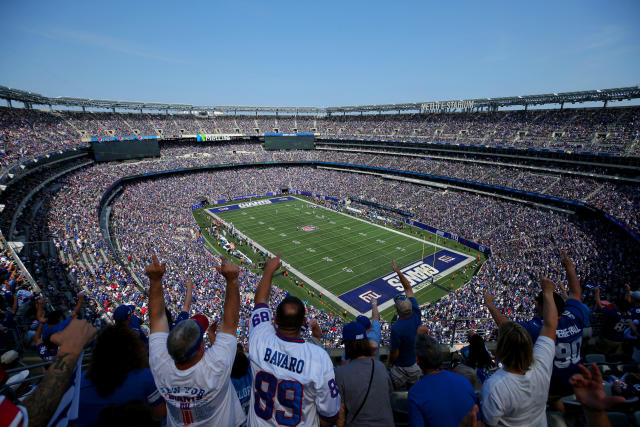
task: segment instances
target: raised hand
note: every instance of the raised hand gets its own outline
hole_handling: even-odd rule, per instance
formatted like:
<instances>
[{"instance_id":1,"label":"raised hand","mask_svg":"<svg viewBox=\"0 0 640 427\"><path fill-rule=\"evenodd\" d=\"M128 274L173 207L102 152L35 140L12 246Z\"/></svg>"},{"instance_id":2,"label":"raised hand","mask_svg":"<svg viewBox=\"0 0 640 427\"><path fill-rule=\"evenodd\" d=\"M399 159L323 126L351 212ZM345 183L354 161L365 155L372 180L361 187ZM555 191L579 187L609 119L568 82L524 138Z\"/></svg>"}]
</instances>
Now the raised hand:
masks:
<instances>
[{"instance_id":1,"label":"raised hand","mask_svg":"<svg viewBox=\"0 0 640 427\"><path fill-rule=\"evenodd\" d=\"M46 323L47 319L44 314L44 299L42 298L36 302L37 311L36 312L36 319L42 324Z\"/></svg>"},{"instance_id":2,"label":"raised hand","mask_svg":"<svg viewBox=\"0 0 640 427\"><path fill-rule=\"evenodd\" d=\"M269 271L270 272L272 273L276 271L280 268L282 264L280 258L281 254L279 252L275 257L268 260L265 267L265 272Z\"/></svg>"},{"instance_id":3,"label":"raised hand","mask_svg":"<svg viewBox=\"0 0 640 427\"><path fill-rule=\"evenodd\" d=\"M316 319L314 318L309 322L309 326L311 330L312 336L318 339L321 339L322 335L322 331L320 326Z\"/></svg>"},{"instance_id":4,"label":"raised hand","mask_svg":"<svg viewBox=\"0 0 640 427\"><path fill-rule=\"evenodd\" d=\"M56 333L51 336L51 341L60 347L59 353L63 353L67 352L74 353L80 353L87 344L93 340L98 330L85 320L72 319L68 326L60 332Z\"/></svg>"},{"instance_id":5,"label":"raised hand","mask_svg":"<svg viewBox=\"0 0 640 427\"><path fill-rule=\"evenodd\" d=\"M395 259L392 258L392 267L394 272L398 273L399 271L399 270L396 263Z\"/></svg>"},{"instance_id":6,"label":"raised hand","mask_svg":"<svg viewBox=\"0 0 640 427\"><path fill-rule=\"evenodd\" d=\"M192 290L194 286L194 284L191 278L188 278L186 282L186 286L187 290Z\"/></svg>"},{"instance_id":7,"label":"raised hand","mask_svg":"<svg viewBox=\"0 0 640 427\"><path fill-rule=\"evenodd\" d=\"M152 263L145 267L145 274L149 277L150 281L160 281L166 272L166 262L160 263L155 253L152 257Z\"/></svg>"},{"instance_id":8,"label":"raised hand","mask_svg":"<svg viewBox=\"0 0 640 427\"><path fill-rule=\"evenodd\" d=\"M485 292L484 295L484 301L486 306L493 306L494 304L495 298L496 297L488 292Z\"/></svg>"},{"instance_id":9,"label":"raised hand","mask_svg":"<svg viewBox=\"0 0 640 427\"><path fill-rule=\"evenodd\" d=\"M588 409L598 411L605 411L615 404L624 403L626 399L619 396L607 396L603 387L603 380L602 375L596 364L592 362L591 369L591 373L583 364L579 365L580 373L573 375L569 381L572 386L577 400Z\"/></svg>"},{"instance_id":10,"label":"raised hand","mask_svg":"<svg viewBox=\"0 0 640 427\"><path fill-rule=\"evenodd\" d=\"M549 279L543 276L541 276L541 284L542 292L544 293L548 292L553 293L556 287L555 283Z\"/></svg>"},{"instance_id":11,"label":"raised hand","mask_svg":"<svg viewBox=\"0 0 640 427\"><path fill-rule=\"evenodd\" d=\"M221 261L221 265L215 267L218 272L223 276L224 276L227 281L228 282L233 280L237 280L239 273L239 268L236 264L232 262L228 262L226 258L222 255Z\"/></svg>"},{"instance_id":12,"label":"raised hand","mask_svg":"<svg viewBox=\"0 0 640 427\"><path fill-rule=\"evenodd\" d=\"M569 257L566 249L562 249L560 252L560 256L562 265L567 269L575 269L575 266L573 262Z\"/></svg>"}]
</instances>

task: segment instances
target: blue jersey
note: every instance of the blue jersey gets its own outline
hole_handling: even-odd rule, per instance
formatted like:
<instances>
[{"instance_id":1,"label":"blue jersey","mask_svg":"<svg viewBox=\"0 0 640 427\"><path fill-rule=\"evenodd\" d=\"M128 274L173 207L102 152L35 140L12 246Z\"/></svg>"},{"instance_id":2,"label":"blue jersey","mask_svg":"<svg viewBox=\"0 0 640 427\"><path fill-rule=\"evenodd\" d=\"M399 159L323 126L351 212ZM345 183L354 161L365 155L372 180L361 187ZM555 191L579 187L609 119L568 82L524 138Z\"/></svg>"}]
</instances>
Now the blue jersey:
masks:
<instances>
[{"instance_id":1,"label":"blue jersey","mask_svg":"<svg viewBox=\"0 0 640 427\"><path fill-rule=\"evenodd\" d=\"M395 365L402 367L407 367L416 364L415 345L415 338L417 334L417 329L421 322L421 316L419 307L417 301L413 296L409 298L412 305L412 315L407 318L397 320L393 325L391 329L391 350L399 349L399 358L395 361Z\"/></svg>"},{"instance_id":2,"label":"blue jersey","mask_svg":"<svg viewBox=\"0 0 640 427\"><path fill-rule=\"evenodd\" d=\"M112 405L117 406L131 401L138 400L152 407L161 404L164 400L162 396L156 387L153 377L149 368L144 368L146 369L130 371L122 385L116 388L112 394L105 396L100 396L92 381L86 377L86 372L82 374L80 394L80 402L78 415L78 419L74 422L74 426L91 426L95 424L99 415L101 410L108 406Z\"/></svg>"},{"instance_id":3,"label":"blue jersey","mask_svg":"<svg viewBox=\"0 0 640 427\"><path fill-rule=\"evenodd\" d=\"M633 306L629 312L631 316L632 320L640 320L640 306Z\"/></svg>"},{"instance_id":4,"label":"blue jersey","mask_svg":"<svg viewBox=\"0 0 640 427\"><path fill-rule=\"evenodd\" d=\"M624 339L624 330L629 327L631 322L631 316L625 313L603 307L600 312L604 315L603 324L603 334L604 338L617 342L622 342Z\"/></svg>"},{"instance_id":5,"label":"blue jersey","mask_svg":"<svg viewBox=\"0 0 640 427\"><path fill-rule=\"evenodd\" d=\"M553 372L552 377L563 382L568 380L578 369L581 359L582 334L585 326L588 321L588 313L582 303L572 297L566 300L564 311L558 321L558 325L556 333L555 355L553 365ZM542 328L542 320L538 315L530 321L521 323L530 334L534 343L536 341Z\"/></svg>"},{"instance_id":6,"label":"blue jersey","mask_svg":"<svg viewBox=\"0 0 640 427\"><path fill-rule=\"evenodd\" d=\"M243 376L239 378L235 378L231 377L231 381L233 385L243 410L245 414L248 414L249 405L251 396L252 386L252 376L251 369L247 369L247 373Z\"/></svg>"},{"instance_id":7,"label":"blue jersey","mask_svg":"<svg viewBox=\"0 0 640 427\"><path fill-rule=\"evenodd\" d=\"M473 387L467 378L449 371L441 371L441 372L425 375L415 384L411 388L408 393L408 408L409 422L411 426L447 426L458 427L465 416L475 405L479 405L479 399Z\"/></svg>"}]
</instances>

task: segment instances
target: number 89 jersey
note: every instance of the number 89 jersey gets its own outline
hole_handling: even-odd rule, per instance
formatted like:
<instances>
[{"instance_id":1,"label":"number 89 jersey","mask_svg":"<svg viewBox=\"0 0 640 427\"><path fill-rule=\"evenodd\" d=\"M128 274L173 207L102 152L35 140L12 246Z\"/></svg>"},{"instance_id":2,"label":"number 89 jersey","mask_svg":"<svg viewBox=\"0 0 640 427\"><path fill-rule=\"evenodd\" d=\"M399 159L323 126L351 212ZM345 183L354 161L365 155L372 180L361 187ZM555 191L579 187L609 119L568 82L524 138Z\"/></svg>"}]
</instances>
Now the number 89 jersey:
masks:
<instances>
[{"instance_id":1,"label":"number 89 jersey","mask_svg":"<svg viewBox=\"0 0 640 427\"><path fill-rule=\"evenodd\" d=\"M272 313L266 304L256 304L251 316L249 339L249 354L252 371L252 390L247 426L318 426L319 418L335 423L340 407L340 396L335 380L333 365L329 356L323 348L306 342L301 338L288 338L276 331L272 322Z\"/></svg>"}]
</instances>

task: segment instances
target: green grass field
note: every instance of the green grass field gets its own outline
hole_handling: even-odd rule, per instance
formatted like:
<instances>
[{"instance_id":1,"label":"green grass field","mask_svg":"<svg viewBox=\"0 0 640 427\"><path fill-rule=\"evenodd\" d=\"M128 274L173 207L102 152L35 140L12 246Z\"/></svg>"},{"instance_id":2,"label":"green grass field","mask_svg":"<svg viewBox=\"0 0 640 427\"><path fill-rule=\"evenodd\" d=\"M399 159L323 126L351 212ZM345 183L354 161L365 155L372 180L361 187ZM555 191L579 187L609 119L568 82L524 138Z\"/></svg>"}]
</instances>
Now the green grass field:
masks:
<instances>
[{"instance_id":1,"label":"green grass field","mask_svg":"<svg viewBox=\"0 0 640 427\"><path fill-rule=\"evenodd\" d=\"M202 228L215 216L234 225L237 230L271 253L281 253L281 258L291 272L326 296L322 301L322 308L339 313L344 310L357 314L355 310L336 297L362 285L392 272L391 257L395 258L399 266L408 265L441 249L440 245L462 252L463 247L454 247L458 243L445 241L440 238L437 246L422 238L422 234L418 236L373 224L351 216L329 210L300 198L295 200L249 207L212 214L205 209L195 210L194 215ZM442 287L429 285L416 292L419 302L435 301L447 293ZM294 294L301 292L291 281L278 284L287 288L296 288ZM459 276L453 279L454 289L460 286L465 278ZM243 252L255 261L260 260L246 248ZM465 256L476 257L478 253L465 251ZM215 246L215 239L207 239L210 246ZM390 306L389 302L381 307L382 311ZM441 277L440 280L452 281L450 277ZM307 225L313 230L303 231ZM318 300L309 302L317 306ZM301 296L309 295L308 289ZM470 270L466 279L474 272Z\"/></svg>"}]
</instances>

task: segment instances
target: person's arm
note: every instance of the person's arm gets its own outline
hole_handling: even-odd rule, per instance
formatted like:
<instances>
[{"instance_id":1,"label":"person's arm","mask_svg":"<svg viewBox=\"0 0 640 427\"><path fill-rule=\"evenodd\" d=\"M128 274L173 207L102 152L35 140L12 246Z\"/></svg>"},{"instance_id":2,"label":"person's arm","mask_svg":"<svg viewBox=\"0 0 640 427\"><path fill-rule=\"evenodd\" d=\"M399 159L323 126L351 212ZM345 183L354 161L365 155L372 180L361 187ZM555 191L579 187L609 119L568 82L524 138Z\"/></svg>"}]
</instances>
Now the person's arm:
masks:
<instances>
[{"instance_id":1,"label":"person's arm","mask_svg":"<svg viewBox=\"0 0 640 427\"><path fill-rule=\"evenodd\" d=\"M273 275L277 269L281 267L280 254L277 255L277 256L268 260L265 266L262 278L258 284L256 291L254 300L255 304L263 303L267 304L271 290L271 286Z\"/></svg>"},{"instance_id":2,"label":"person's arm","mask_svg":"<svg viewBox=\"0 0 640 427\"><path fill-rule=\"evenodd\" d=\"M152 334L158 332L169 332L169 326L166 316L162 282L162 278L166 271L166 262L160 263L155 253L152 257L152 263L146 266L145 273L148 277L150 282L149 299L148 307L150 323L150 331Z\"/></svg>"},{"instance_id":3,"label":"person's arm","mask_svg":"<svg viewBox=\"0 0 640 427\"><path fill-rule=\"evenodd\" d=\"M12 313L15 315L17 312L18 306L18 302L17 293L14 293L13 296Z\"/></svg>"},{"instance_id":4,"label":"person's arm","mask_svg":"<svg viewBox=\"0 0 640 427\"><path fill-rule=\"evenodd\" d=\"M502 311L497 308L494 303L495 297L489 293L485 291L484 296L485 306L487 307L493 319L498 326L504 323L510 321L502 312Z\"/></svg>"},{"instance_id":5,"label":"person's arm","mask_svg":"<svg viewBox=\"0 0 640 427\"><path fill-rule=\"evenodd\" d=\"M392 262L393 270L398 276L399 280L400 280L406 294L407 298L414 297L413 289L412 288L409 282L397 266L396 262L392 257Z\"/></svg>"},{"instance_id":6,"label":"person's arm","mask_svg":"<svg viewBox=\"0 0 640 427\"><path fill-rule=\"evenodd\" d=\"M46 426L55 412L63 395L66 391L77 362L84 348L94 337L97 331L94 327L85 320L73 319L65 329L53 335L50 341L59 346L58 353L35 391L21 403L27 410L30 426Z\"/></svg>"},{"instance_id":7,"label":"person's arm","mask_svg":"<svg viewBox=\"0 0 640 427\"><path fill-rule=\"evenodd\" d=\"M319 324L316 319L312 319L309 324L311 331L311 335L318 340L322 340L322 330Z\"/></svg>"},{"instance_id":8,"label":"person's arm","mask_svg":"<svg viewBox=\"0 0 640 427\"><path fill-rule=\"evenodd\" d=\"M569 292L568 297L576 299L581 302L582 290L577 276L574 262L569 258L566 250L561 250L561 262L565 269L568 282Z\"/></svg>"},{"instance_id":9,"label":"person's arm","mask_svg":"<svg viewBox=\"0 0 640 427\"><path fill-rule=\"evenodd\" d=\"M43 306L45 301L41 298L36 303L37 310L36 311L36 319L38 320L39 324L34 337L34 343L36 347L43 343L42 336L42 332L44 325L47 321L46 317L44 315L44 310Z\"/></svg>"},{"instance_id":10,"label":"person's arm","mask_svg":"<svg viewBox=\"0 0 640 427\"><path fill-rule=\"evenodd\" d=\"M602 374L596 364L592 362L591 369L591 373L583 364L579 365L580 372L571 377L570 382L573 388L576 398L582 405L588 426L602 426L606 427L611 425L605 411L614 405L626 402L625 398L620 396L607 396L604 390Z\"/></svg>"},{"instance_id":11,"label":"person's arm","mask_svg":"<svg viewBox=\"0 0 640 427\"><path fill-rule=\"evenodd\" d=\"M398 359L399 355L399 349L393 349L389 351L388 366L390 369L394 364L397 359Z\"/></svg>"},{"instance_id":12,"label":"person's arm","mask_svg":"<svg viewBox=\"0 0 640 427\"><path fill-rule=\"evenodd\" d=\"M221 260L221 265L215 267L220 274L225 277L226 283L225 301L224 302L223 324L220 328L220 332L235 335L237 331L239 320L239 315L240 301L238 280L239 268L236 264L227 261L224 255Z\"/></svg>"},{"instance_id":13,"label":"person's arm","mask_svg":"<svg viewBox=\"0 0 640 427\"><path fill-rule=\"evenodd\" d=\"M632 303L631 294L630 284L625 284L625 299L628 303Z\"/></svg>"},{"instance_id":14,"label":"person's arm","mask_svg":"<svg viewBox=\"0 0 640 427\"><path fill-rule=\"evenodd\" d=\"M375 299L371 299L372 315L372 320L380 321L380 316L377 304L377 299L373 298Z\"/></svg>"},{"instance_id":15,"label":"person's arm","mask_svg":"<svg viewBox=\"0 0 640 427\"><path fill-rule=\"evenodd\" d=\"M184 304L181 311L185 312L190 313L190 309L192 301L193 286L194 286L193 282L190 277L186 283L186 291Z\"/></svg>"},{"instance_id":16,"label":"person's arm","mask_svg":"<svg viewBox=\"0 0 640 427\"><path fill-rule=\"evenodd\" d=\"M600 288L596 286L595 289L594 294L595 292L595 297L596 307L598 311L602 310L603 307L600 296Z\"/></svg>"},{"instance_id":17,"label":"person's arm","mask_svg":"<svg viewBox=\"0 0 640 427\"><path fill-rule=\"evenodd\" d=\"M540 333L541 336L545 336L555 340L556 336L556 330L558 322L558 314L553 295L555 287L555 283L546 277L541 277L541 283L543 298L543 324Z\"/></svg>"},{"instance_id":18,"label":"person's arm","mask_svg":"<svg viewBox=\"0 0 640 427\"><path fill-rule=\"evenodd\" d=\"M78 300L71 315L71 317L76 318L80 312L84 299L84 294L81 292L79 292L78 295Z\"/></svg>"}]
</instances>

